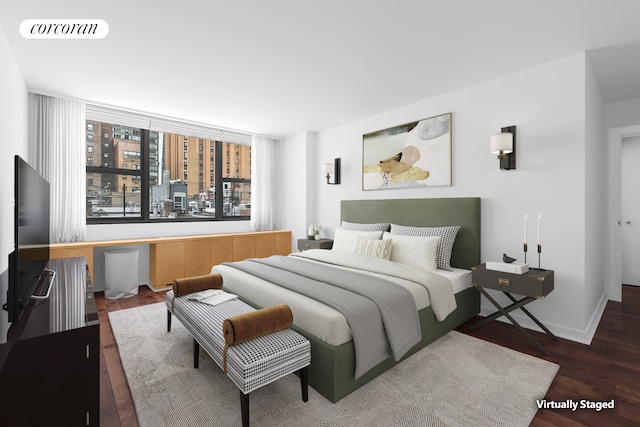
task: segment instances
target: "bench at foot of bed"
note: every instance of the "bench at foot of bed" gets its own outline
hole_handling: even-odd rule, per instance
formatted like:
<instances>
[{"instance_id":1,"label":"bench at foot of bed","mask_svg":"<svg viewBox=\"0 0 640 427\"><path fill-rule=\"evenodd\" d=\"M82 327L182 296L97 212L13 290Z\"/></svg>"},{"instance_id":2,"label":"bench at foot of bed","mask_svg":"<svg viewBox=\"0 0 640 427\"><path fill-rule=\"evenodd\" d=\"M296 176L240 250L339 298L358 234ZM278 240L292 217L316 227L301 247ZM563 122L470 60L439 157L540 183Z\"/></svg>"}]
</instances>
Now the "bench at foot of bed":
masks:
<instances>
[{"instance_id":1,"label":"bench at foot of bed","mask_svg":"<svg viewBox=\"0 0 640 427\"><path fill-rule=\"evenodd\" d=\"M299 371L301 380L302 398L305 403L308 399L308 377L307 370L311 357L309 340L291 329L288 328L256 337L236 345L228 346L226 352L226 373L240 390L240 395L243 426L249 426L249 396L250 392L287 375ZM237 299L225 302L215 306L189 299L185 296L174 297L173 291L168 291L166 302L168 311L167 328L170 332L172 314L176 317L193 336L194 368L198 368L200 346L203 347L215 363L222 369L224 368L225 339L223 335L223 323L227 319L256 310L247 304Z\"/></svg>"}]
</instances>

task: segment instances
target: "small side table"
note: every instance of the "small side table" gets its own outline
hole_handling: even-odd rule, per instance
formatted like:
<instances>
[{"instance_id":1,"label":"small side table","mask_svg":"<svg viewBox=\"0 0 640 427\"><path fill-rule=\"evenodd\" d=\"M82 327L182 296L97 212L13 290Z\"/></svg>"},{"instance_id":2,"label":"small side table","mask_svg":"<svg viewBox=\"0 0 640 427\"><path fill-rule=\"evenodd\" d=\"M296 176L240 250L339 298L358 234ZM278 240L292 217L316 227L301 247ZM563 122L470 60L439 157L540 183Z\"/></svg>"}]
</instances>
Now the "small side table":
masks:
<instances>
[{"instance_id":1,"label":"small side table","mask_svg":"<svg viewBox=\"0 0 640 427\"><path fill-rule=\"evenodd\" d=\"M499 310L487 317L482 321L472 326L471 329L475 329L504 315L515 327L532 341L541 352L549 354L509 313L519 308L545 332L555 340L559 339L550 331L523 306L546 296L554 289L554 270L530 269L527 273L517 274L485 269L486 265L482 264L472 268L472 284ZM513 303L507 307L503 307L487 293L485 289L501 290ZM518 300L510 294L524 295L523 299Z\"/></svg>"},{"instance_id":2,"label":"small side table","mask_svg":"<svg viewBox=\"0 0 640 427\"><path fill-rule=\"evenodd\" d=\"M312 239L298 239L298 250L302 251L310 249L331 249L333 244L333 239L320 239L316 240Z\"/></svg>"}]
</instances>

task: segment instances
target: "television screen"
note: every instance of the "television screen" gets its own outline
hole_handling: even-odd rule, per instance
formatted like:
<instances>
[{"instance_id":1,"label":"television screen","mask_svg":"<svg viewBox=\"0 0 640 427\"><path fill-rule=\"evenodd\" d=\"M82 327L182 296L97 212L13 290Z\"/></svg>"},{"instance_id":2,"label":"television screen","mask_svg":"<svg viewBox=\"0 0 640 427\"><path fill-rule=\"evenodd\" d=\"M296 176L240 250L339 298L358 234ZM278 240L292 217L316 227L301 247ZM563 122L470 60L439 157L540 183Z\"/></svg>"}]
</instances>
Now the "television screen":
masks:
<instances>
[{"instance_id":1,"label":"television screen","mask_svg":"<svg viewBox=\"0 0 640 427\"><path fill-rule=\"evenodd\" d=\"M49 259L49 197L49 183L25 161L16 155L15 160L15 185L14 242L15 248L9 259L9 282L6 308L10 322L17 322L22 311L38 286L41 277Z\"/></svg>"}]
</instances>

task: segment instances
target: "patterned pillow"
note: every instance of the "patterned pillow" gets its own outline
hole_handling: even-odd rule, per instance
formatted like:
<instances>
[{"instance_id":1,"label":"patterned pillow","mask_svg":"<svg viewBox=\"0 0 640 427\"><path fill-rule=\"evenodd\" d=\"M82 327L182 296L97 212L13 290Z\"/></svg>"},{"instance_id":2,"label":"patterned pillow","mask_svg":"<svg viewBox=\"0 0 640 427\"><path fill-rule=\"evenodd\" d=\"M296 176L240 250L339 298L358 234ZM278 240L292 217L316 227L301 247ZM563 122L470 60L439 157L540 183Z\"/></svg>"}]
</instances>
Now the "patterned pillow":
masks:
<instances>
[{"instance_id":1,"label":"patterned pillow","mask_svg":"<svg viewBox=\"0 0 640 427\"><path fill-rule=\"evenodd\" d=\"M393 240L390 260L396 262L410 265L434 272L436 269L436 250L440 237L436 236L419 236L395 235L385 232L383 235L383 240Z\"/></svg>"},{"instance_id":2,"label":"patterned pillow","mask_svg":"<svg viewBox=\"0 0 640 427\"><path fill-rule=\"evenodd\" d=\"M363 223L353 223L345 221L342 221L341 228L348 230L369 231L389 231L390 227L390 223L373 223L369 224Z\"/></svg>"},{"instance_id":3,"label":"patterned pillow","mask_svg":"<svg viewBox=\"0 0 640 427\"><path fill-rule=\"evenodd\" d=\"M460 227L460 226L425 227L406 226L394 224L391 224L391 234L402 235L425 236L440 236L440 239L436 253L436 260L437 268L448 271L452 271L450 264L451 255L454 242Z\"/></svg>"},{"instance_id":4,"label":"patterned pillow","mask_svg":"<svg viewBox=\"0 0 640 427\"><path fill-rule=\"evenodd\" d=\"M341 228L336 228L334 236L334 242L331 250L338 250L352 252L358 237L359 236L372 239L381 239L382 235L382 231L373 231L369 232L365 231L350 230L346 230Z\"/></svg>"},{"instance_id":5,"label":"patterned pillow","mask_svg":"<svg viewBox=\"0 0 640 427\"><path fill-rule=\"evenodd\" d=\"M378 240L365 238L361 236L358 236L354 249L354 253L371 256L377 258L388 260L390 259L392 250L392 239Z\"/></svg>"}]
</instances>

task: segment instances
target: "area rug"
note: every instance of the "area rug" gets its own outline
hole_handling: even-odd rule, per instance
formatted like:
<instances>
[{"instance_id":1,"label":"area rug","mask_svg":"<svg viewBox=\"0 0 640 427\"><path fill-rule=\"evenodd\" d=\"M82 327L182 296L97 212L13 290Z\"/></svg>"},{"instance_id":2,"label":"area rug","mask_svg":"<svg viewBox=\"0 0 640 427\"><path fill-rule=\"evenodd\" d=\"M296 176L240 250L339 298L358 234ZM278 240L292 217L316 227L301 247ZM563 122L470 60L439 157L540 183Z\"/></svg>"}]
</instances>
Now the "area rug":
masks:
<instances>
[{"instance_id":1,"label":"area rug","mask_svg":"<svg viewBox=\"0 0 640 427\"><path fill-rule=\"evenodd\" d=\"M452 331L400 364L334 404L310 387L308 403L304 403L301 398L299 378L293 374L250 393L250 422L252 426L385 426L528 426L537 411L536 400L544 397L558 370L558 365L456 332ZM141 427L173 426L241 426L239 390L205 352L201 350L199 369L193 369L192 337L174 316L171 333L166 331L166 307L163 303L111 312L109 317Z\"/></svg>"}]
</instances>

